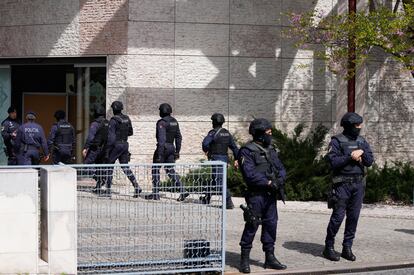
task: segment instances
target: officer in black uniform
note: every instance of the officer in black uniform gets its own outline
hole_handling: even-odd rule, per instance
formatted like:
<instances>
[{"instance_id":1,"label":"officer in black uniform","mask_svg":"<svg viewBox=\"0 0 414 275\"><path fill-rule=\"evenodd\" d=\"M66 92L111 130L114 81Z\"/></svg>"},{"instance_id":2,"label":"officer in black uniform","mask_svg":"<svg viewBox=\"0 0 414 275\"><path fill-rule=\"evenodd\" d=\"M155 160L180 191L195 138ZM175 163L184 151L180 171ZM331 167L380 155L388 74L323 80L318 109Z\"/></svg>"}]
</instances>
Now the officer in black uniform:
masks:
<instances>
[{"instance_id":1,"label":"officer in black uniform","mask_svg":"<svg viewBox=\"0 0 414 275\"><path fill-rule=\"evenodd\" d=\"M57 122L53 124L48 139L48 143L49 149L52 153L52 158L53 164L57 164L60 162L66 164L73 163L75 146L75 131L73 127L70 123L65 120L67 114L62 110L57 110L54 115Z\"/></svg>"},{"instance_id":2,"label":"officer in black uniform","mask_svg":"<svg viewBox=\"0 0 414 275\"><path fill-rule=\"evenodd\" d=\"M262 226L262 231L261 240L265 254L265 260L264 267L274 269L286 269L286 265L281 264L276 258L274 254L278 216L276 204L276 198L277 194L282 194L282 200L284 200L284 183L286 175L285 169L278 157L278 155L271 143L272 139L271 124L265 119L260 118L252 121L249 128L249 132L253 137L253 141L248 143L240 149L238 159L242 174L248 188L245 199L247 204L244 217L246 222L240 243L241 249L241 255L240 272L246 273L250 273L249 256L253 240L260 223Z\"/></svg>"},{"instance_id":3,"label":"officer in black uniform","mask_svg":"<svg viewBox=\"0 0 414 275\"><path fill-rule=\"evenodd\" d=\"M175 160L179 159L179 155L182 141L182 137L177 120L171 116L172 108L168 103L164 103L160 105L159 110L161 119L157 121L156 128L157 147L154 153L153 159L153 163L175 163ZM174 182L176 186L180 188L180 195L177 201L183 201L190 195L185 190L173 166L164 166L165 170L169 178ZM159 171L161 166L152 166L152 175L153 193L145 198L150 199L159 200L160 176Z\"/></svg>"},{"instance_id":4,"label":"officer in black uniform","mask_svg":"<svg viewBox=\"0 0 414 275\"><path fill-rule=\"evenodd\" d=\"M108 146L109 155L108 162L110 164L114 164L118 159L120 164L127 164L130 160L128 137L133 135L133 131L132 124L130 118L126 115L122 113L123 107L122 102L118 101L114 101L111 105L113 112L114 116L110 119L109 123ZM139 186L137 181L129 166L122 166L122 170L131 182L134 188L134 197L138 197L142 190ZM111 167L109 172L109 176L107 186L110 190L111 187L113 174L113 168Z\"/></svg>"},{"instance_id":5,"label":"officer in black uniform","mask_svg":"<svg viewBox=\"0 0 414 275\"><path fill-rule=\"evenodd\" d=\"M15 141L15 149L17 153L17 165L38 165L41 159L40 150L42 148L44 155L44 159L46 162L49 158L49 152L43 128L35 122L36 116L35 112L29 111L26 115L27 122L20 126L18 129Z\"/></svg>"},{"instance_id":6,"label":"officer in black uniform","mask_svg":"<svg viewBox=\"0 0 414 275\"><path fill-rule=\"evenodd\" d=\"M104 107L100 105L96 105L94 109L94 121L91 123L88 136L82 152L84 159L84 164L103 164L107 162L108 154L106 146L107 145L109 126L109 121L105 117L106 112ZM96 181L96 186L94 191L101 195L111 195L110 189L106 190L107 191L102 193L101 186L106 183L107 177L107 172L103 169L91 169L88 173L93 175Z\"/></svg>"},{"instance_id":7,"label":"officer in black uniform","mask_svg":"<svg viewBox=\"0 0 414 275\"><path fill-rule=\"evenodd\" d=\"M228 148L231 149L235 158L236 159L238 154L238 148L232 136L227 129L221 127L225 121L225 119L223 115L219 113L214 113L211 118L213 129L209 131L208 135L203 139L202 145L202 149L207 156L209 160L216 161L222 161L228 164ZM212 170L212 174L213 178L212 181L211 186L207 186L207 189L214 189L217 185L222 186L223 177L223 173L222 169L213 166ZM231 198L231 192L227 187L226 194L226 209L233 209L234 205ZM209 204L211 198L212 190L207 190L206 194L202 197L200 197L200 201L204 204ZM235 159L235 167L238 167L238 163Z\"/></svg>"},{"instance_id":8,"label":"officer in black uniform","mask_svg":"<svg viewBox=\"0 0 414 275\"><path fill-rule=\"evenodd\" d=\"M4 120L2 121L1 126L1 133L4 143L5 147L4 149L5 153L8 158L8 165L17 165L17 159L16 154L13 147L17 132L17 130L20 126L20 122L17 118L17 113L16 109L12 106L8 108L8 117Z\"/></svg>"},{"instance_id":9,"label":"officer in black uniform","mask_svg":"<svg viewBox=\"0 0 414 275\"><path fill-rule=\"evenodd\" d=\"M333 205L333 211L327 228L327 232L323 254L328 259L334 261L339 261L341 257L334 251L334 245L335 237L346 214L346 220L342 251L341 256L346 259L354 262L356 258L351 249L355 235L360 212L365 191L365 181L364 177L365 171L365 167L371 166L374 160L373 154L367 141L359 135L362 126L363 118L356 113L347 112L341 120L341 125L344 129L342 133L332 137L327 156L333 171L333 186L330 198Z\"/></svg>"}]
</instances>

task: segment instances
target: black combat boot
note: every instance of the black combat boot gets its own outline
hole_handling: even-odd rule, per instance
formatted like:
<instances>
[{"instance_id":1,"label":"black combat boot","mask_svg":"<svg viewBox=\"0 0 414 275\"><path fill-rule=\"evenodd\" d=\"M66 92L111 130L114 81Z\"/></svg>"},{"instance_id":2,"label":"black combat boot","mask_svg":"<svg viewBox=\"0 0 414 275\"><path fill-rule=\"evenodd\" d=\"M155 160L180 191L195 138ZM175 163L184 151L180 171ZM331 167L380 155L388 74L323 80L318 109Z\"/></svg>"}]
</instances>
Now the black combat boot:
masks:
<instances>
[{"instance_id":1,"label":"black combat boot","mask_svg":"<svg viewBox=\"0 0 414 275\"><path fill-rule=\"evenodd\" d=\"M339 261L340 259L340 258L337 252L335 251L333 246L325 246L325 248L323 252L323 256L327 259L328 259L332 261Z\"/></svg>"},{"instance_id":2,"label":"black combat boot","mask_svg":"<svg viewBox=\"0 0 414 275\"><path fill-rule=\"evenodd\" d=\"M101 191L99 195L101 197L106 197L110 198L112 197L112 193L110 188L108 188L106 189Z\"/></svg>"},{"instance_id":3,"label":"black combat boot","mask_svg":"<svg viewBox=\"0 0 414 275\"><path fill-rule=\"evenodd\" d=\"M204 195L206 196L200 196L199 201L200 199L201 204L210 204L211 197L208 195Z\"/></svg>"},{"instance_id":4,"label":"black combat boot","mask_svg":"<svg viewBox=\"0 0 414 275\"><path fill-rule=\"evenodd\" d=\"M178 201L184 201L186 197L187 198L189 195L189 193L187 192L183 193L182 192L177 200Z\"/></svg>"},{"instance_id":5,"label":"black combat boot","mask_svg":"<svg viewBox=\"0 0 414 275\"><path fill-rule=\"evenodd\" d=\"M251 272L249 262L250 249L243 249L242 247L241 252L240 268L240 272L245 273L249 273Z\"/></svg>"},{"instance_id":6,"label":"black combat boot","mask_svg":"<svg viewBox=\"0 0 414 275\"><path fill-rule=\"evenodd\" d=\"M342 253L341 252L341 257L342 257L350 261L354 261L356 260L356 256L352 253L352 250L350 246L343 246Z\"/></svg>"},{"instance_id":7,"label":"black combat boot","mask_svg":"<svg viewBox=\"0 0 414 275\"><path fill-rule=\"evenodd\" d=\"M226 209L234 209L234 205L231 198L232 197L226 199Z\"/></svg>"},{"instance_id":8,"label":"black combat boot","mask_svg":"<svg viewBox=\"0 0 414 275\"><path fill-rule=\"evenodd\" d=\"M142 190L139 186L137 182L135 182L133 183L134 189L134 196L132 197L137 198L138 198L140 193L142 192Z\"/></svg>"},{"instance_id":9,"label":"black combat boot","mask_svg":"<svg viewBox=\"0 0 414 275\"><path fill-rule=\"evenodd\" d=\"M160 200L160 195L157 193L150 193L152 194L148 194L144 196L144 199L149 200Z\"/></svg>"},{"instance_id":10,"label":"black combat boot","mask_svg":"<svg viewBox=\"0 0 414 275\"><path fill-rule=\"evenodd\" d=\"M273 250L270 250L265 252L265 261L264 266L265 270L267 268L273 269L282 270L287 268L287 266L280 263L276 258Z\"/></svg>"}]
</instances>

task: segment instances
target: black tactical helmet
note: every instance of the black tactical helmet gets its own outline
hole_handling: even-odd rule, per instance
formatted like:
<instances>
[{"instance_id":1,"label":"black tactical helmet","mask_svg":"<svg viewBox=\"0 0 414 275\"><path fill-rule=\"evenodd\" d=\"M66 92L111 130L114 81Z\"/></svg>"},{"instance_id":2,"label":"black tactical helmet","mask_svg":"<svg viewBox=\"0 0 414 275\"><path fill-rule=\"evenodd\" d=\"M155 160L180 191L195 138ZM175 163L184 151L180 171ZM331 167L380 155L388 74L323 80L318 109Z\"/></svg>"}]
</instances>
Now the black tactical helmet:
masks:
<instances>
[{"instance_id":1,"label":"black tactical helmet","mask_svg":"<svg viewBox=\"0 0 414 275\"><path fill-rule=\"evenodd\" d=\"M214 113L211 117L212 122L213 120L213 124L217 124L222 125L225 121L225 120L224 116L220 113Z\"/></svg>"},{"instance_id":2,"label":"black tactical helmet","mask_svg":"<svg viewBox=\"0 0 414 275\"><path fill-rule=\"evenodd\" d=\"M272 126L269 121L263 118L257 118L259 119L255 119L250 123L249 130L249 134L253 135L251 136L263 135L265 131L272 128Z\"/></svg>"},{"instance_id":3,"label":"black tactical helmet","mask_svg":"<svg viewBox=\"0 0 414 275\"><path fill-rule=\"evenodd\" d=\"M106 112L105 108L101 105L95 105L94 112L94 113L96 117L103 116L107 113Z\"/></svg>"},{"instance_id":4,"label":"black tactical helmet","mask_svg":"<svg viewBox=\"0 0 414 275\"><path fill-rule=\"evenodd\" d=\"M171 114L172 112L172 108L168 103L164 103L159 106L160 116L163 117Z\"/></svg>"},{"instance_id":5,"label":"black tactical helmet","mask_svg":"<svg viewBox=\"0 0 414 275\"><path fill-rule=\"evenodd\" d=\"M360 124L363 122L363 118L359 115L357 113L351 112L347 112L342 118L340 124L340 126L345 127L343 128L351 127L356 124Z\"/></svg>"},{"instance_id":6,"label":"black tactical helmet","mask_svg":"<svg viewBox=\"0 0 414 275\"><path fill-rule=\"evenodd\" d=\"M114 101L111 105L112 110L116 112L122 111L123 110L123 106L122 102L118 101Z\"/></svg>"},{"instance_id":7,"label":"black tactical helmet","mask_svg":"<svg viewBox=\"0 0 414 275\"><path fill-rule=\"evenodd\" d=\"M57 110L54 115L54 117L58 120L64 119L66 117L66 113L62 110Z\"/></svg>"}]
</instances>

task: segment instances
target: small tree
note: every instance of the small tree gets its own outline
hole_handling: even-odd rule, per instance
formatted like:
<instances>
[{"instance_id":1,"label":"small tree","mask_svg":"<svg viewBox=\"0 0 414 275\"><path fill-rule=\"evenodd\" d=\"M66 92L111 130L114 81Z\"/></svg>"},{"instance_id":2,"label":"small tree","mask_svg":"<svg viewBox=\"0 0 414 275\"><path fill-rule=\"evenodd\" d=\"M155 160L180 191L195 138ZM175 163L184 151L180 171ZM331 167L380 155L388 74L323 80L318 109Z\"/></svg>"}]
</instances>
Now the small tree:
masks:
<instances>
[{"instance_id":1,"label":"small tree","mask_svg":"<svg viewBox=\"0 0 414 275\"><path fill-rule=\"evenodd\" d=\"M407 68L414 77L414 7L413 0L403 1L403 9L398 9L399 0L393 10L383 6L376 8L371 4L372 11L368 12L359 12L351 14L338 15L336 14L325 17L323 13L315 11L298 14L299 13L289 13L289 16L292 28L285 32L285 36L295 39L297 42L295 47L306 47L312 44L319 44L323 46L322 50L316 51L316 56L325 60L330 70L337 74L344 74L347 68L349 37L353 37L356 53L355 63L357 67L367 58L372 47L378 47L390 54ZM349 71L347 77L352 77L356 71Z\"/></svg>"}]
</instances>

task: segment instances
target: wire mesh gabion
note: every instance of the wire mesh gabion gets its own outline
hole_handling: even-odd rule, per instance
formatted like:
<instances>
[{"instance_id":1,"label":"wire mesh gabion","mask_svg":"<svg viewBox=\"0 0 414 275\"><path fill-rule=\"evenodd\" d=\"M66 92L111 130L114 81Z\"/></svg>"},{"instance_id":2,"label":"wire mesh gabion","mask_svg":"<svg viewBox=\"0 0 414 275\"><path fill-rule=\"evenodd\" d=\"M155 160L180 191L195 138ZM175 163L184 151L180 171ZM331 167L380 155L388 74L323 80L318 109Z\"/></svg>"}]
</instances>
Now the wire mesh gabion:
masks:
<instances>
[{"instance_id":1,"label":"wire mesh gabion","mask_svg":"<svg viewBox=\"0 0 414 275\"><path fill-rule=\"evenodd\" d=\"M193 164L159 164L97 165L72 165L77 171L78 209L78 273L83 274L97 274L110 273L159 274L185 272L224 271L224 240L225 206L226 164L222 162L205 162Z\"/></svg>"}]
</instances>

